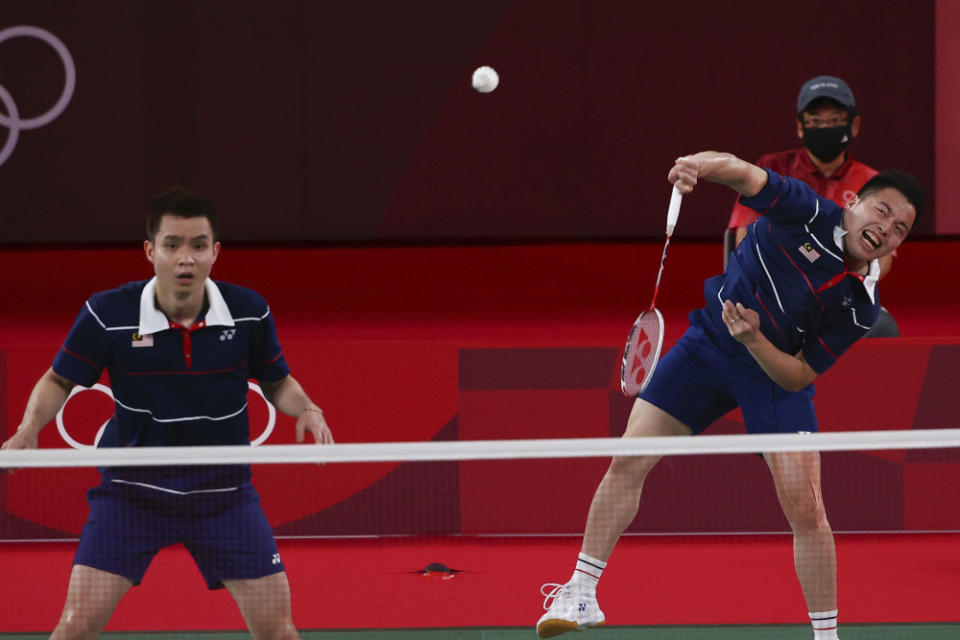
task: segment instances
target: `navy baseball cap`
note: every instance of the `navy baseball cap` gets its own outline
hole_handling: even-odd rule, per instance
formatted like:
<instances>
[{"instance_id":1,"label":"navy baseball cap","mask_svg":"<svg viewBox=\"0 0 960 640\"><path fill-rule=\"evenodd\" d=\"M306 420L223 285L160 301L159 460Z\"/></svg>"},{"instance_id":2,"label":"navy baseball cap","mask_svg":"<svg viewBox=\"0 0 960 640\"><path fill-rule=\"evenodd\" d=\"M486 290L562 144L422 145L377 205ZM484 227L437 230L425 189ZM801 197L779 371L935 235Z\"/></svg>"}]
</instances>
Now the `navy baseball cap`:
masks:
<instances>
[{"instance_id":1,"label":"navy baseball cap","mask_svg":"<svg viewBox=\"0 0 960 640\"><path fill-rule=\"evenodd\" d=\"M855 110L856 108L853 92L844 80L836 77L823 75L812 78L803 84L798 96L797 109L798 114L802 113L813 101L819 98L829 98L834 100L850 110Z\"/></svg>"}]
</instances>

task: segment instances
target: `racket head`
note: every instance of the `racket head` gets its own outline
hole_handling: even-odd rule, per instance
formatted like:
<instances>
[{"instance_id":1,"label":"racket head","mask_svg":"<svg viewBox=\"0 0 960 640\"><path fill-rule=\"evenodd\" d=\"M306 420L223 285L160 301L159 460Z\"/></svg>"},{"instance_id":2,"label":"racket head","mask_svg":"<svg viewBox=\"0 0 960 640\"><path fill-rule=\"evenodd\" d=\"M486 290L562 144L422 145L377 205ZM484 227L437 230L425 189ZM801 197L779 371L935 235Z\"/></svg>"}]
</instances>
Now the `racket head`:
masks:
<instances>
[{"instance_id":1,"label":"racket head","mask_svg":"<svg viewBox=\"0 0 960 640\"><path fill-rule=\"evenodd\" d=\"M664 325L663 315L654 307L640 314L631 329L625 345L621 367L621 389L625 396L634 397L643 391L651 379L659 359L663 343Z\"/></svg>"}]
</instances>

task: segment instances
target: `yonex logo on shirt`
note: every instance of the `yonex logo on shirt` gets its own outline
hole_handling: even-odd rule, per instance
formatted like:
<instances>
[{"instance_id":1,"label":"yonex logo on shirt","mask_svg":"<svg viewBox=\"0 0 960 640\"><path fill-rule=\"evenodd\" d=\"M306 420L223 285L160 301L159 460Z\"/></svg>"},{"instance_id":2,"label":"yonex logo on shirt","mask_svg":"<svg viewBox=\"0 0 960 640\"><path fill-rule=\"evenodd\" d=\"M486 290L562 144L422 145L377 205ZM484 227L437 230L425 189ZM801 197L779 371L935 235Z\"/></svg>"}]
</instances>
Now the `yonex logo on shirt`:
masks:
<instances>
[{"instance_id":1,"label":"yonex logo on shirt","mask_svg":"<svg viewBox=\"0 0 960 640\"><path fill-rule=\"evenodd\" d=\"M236 329L227 329L222 331L220 338L221 341L230 340L235 336Z\"/></svg>"}]
</instances>

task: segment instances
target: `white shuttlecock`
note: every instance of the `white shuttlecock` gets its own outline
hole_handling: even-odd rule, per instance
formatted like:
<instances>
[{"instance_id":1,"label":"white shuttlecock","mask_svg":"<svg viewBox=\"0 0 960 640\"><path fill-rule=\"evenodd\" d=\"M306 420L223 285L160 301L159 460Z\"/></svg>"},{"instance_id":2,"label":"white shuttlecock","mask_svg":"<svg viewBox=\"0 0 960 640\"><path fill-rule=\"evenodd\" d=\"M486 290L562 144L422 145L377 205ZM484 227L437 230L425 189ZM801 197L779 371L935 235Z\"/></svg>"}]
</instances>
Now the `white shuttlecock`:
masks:
<instances>
[{"instance_id":1,"label":"white shuttlecock","mask_svg":"<svg viewBox=\"0 0 960 640\"><path fill-rule=\"evenodd\" d=\"M474 89L482 93L489 93L495 90L499 83L499 75L491 66L481 66L474 71L472 77L472 85Z\"/></svg>"}]
</instances>

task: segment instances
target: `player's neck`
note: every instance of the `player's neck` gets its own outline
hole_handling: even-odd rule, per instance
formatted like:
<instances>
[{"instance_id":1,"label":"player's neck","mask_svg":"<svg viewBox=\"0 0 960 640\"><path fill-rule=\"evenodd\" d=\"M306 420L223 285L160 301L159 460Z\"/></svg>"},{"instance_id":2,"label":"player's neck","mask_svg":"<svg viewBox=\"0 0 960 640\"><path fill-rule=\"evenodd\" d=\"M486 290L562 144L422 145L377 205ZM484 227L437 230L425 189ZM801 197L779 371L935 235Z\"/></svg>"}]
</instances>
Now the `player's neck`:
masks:
<instances>
[{"instance_id":1,"label":"player's neck","mask_svg":"<svg viewBox=\"0 0 960 640\"><path fill-rule=\"evenodd\" d=\"M205 302L205 287L200 288L185 295L179 295L175 292L166 291L158 284L156 291L156 305L169 319L189 329L194 323L203 310Z\"/></svg>"},{"instance_id":2,"label":"player's neck","mask_svg":"<svg viewBox=\"0 0 960 640\"><path fill-rule=\"evenodd\" d=\"M846 261L846 270L851 273L856 273L864 276L869 274L869 262L864 260L852 260L848 257Z\"/></svg>"},{"instance_id":3,"label":"player's neck","mask_svg":"<svg viewBox=\"0 0 960 640\"><path fill-rule=\"evenodd\" d=\"M846 152L841 153L838 157L831 161L826 163L821 161L817 158L807 149L804 149L812 162L825 177L829 177L834 173L846 162L847 156Z\"/></svg>"}]
</instances>

